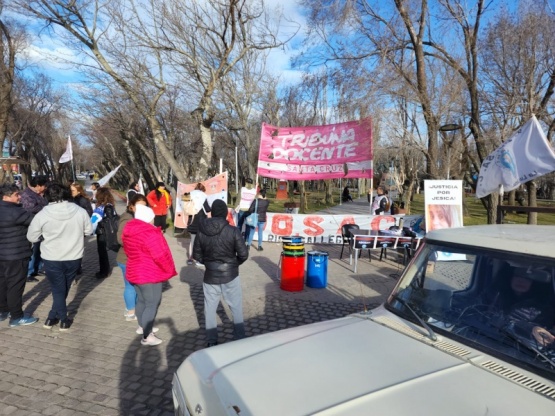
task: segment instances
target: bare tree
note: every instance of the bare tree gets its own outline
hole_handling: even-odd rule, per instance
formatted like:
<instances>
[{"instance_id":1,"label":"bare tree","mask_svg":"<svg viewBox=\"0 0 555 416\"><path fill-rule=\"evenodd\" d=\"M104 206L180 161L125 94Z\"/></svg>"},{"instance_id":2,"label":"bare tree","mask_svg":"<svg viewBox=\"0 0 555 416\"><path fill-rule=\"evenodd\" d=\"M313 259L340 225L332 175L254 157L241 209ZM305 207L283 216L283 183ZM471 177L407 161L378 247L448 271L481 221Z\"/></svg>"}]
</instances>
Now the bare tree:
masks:
<instances>
[{"instance_id":1,"label":"bare tree","mask_svg":"<svg viewBox=\"0 0 555 416\"><path fill-rule=\"evenodd\" d=\"M8 120L13 107L13 103L12 90L15 79L16 61L16 55L20 49L24 44L25 39L24 32L21 27L12 21L8 20L3 17L3 2L0 2L0 104L0 149L4 149L5 142L8 131ZM4 171L0 167L0 181L4 180Z\"/></svg>"},{"instance_id":2,"label":"bare tree","mask_svg":"<svg viewBox=\"0 0 555 416\"><path fill-rule=\"evenodd\" d=\"M500 133L500 140L493 143L496 147L513 134L514 130L522 125L534 114L548 125L548 134L553 134L555 129L555 106L553 100L555 85L555 16L545 12L544 6L531 2L524 2L515 13L508 12L495 16L486 31L483 47L482 58L489 64L483 69L486 88L483 99L487 103L493 124ZM528 192L528 206L536 206L537 181L530 181L526 185ZM528 223L533 224L537 223L537 213L528 213Z\"/></svg>"},{"instance_id":3,"label":"bare tree","mask_svg":"<svg viewBox=\"0 0 555 416\"><path fill-rule=\"evenodd\" d=\"M282 46L288 40L282 41L277 38L281 18L278 12L270 13L265 7L263 1L244 0L182 1L167 0L161 3L155 2L162 11L160 26L160 48L166 52L170 60L175 66L175 73L182 85L187 85L197 101L196 107L192 112L201 133L203 151L197 176L201 179L205 177L212 161L213 145L211 130L217 110L214 100L214 96L223 79L229 76L234 67L247 58L253 50L263 51Z\"/></svg>"},{"instance_id":4,"label":"bare tree","mask_svg":"<svg viewBox=\"0 0 555 416\"><path fill-rule=\"evenodd\" d=\"M57 34L66 39L68 45L81 55L82 62L73 62L92 71L99 71L117 84L124 92L148 123L157 150L171 167L175 175L181 180L185 180L185 174L166 145L165 138L157 118L157 106L166 89L163 71L163 64L159 51L150 44L143 43L144 37L138 39L134 36L140 29L147 30L147 24L142 20L147 18L153 13L140 13L135 9L126 7L128 3L115 1L107 3L95 0L83 2L69 2L62 0L13 0L12 5L16 11L43 21L47 28L54 30L51 26L59 26L65 31ZM101 75L97 75L96 81L100 79ZM134 19L128 19L131 13Z\"/></svg>"}]
</instances>

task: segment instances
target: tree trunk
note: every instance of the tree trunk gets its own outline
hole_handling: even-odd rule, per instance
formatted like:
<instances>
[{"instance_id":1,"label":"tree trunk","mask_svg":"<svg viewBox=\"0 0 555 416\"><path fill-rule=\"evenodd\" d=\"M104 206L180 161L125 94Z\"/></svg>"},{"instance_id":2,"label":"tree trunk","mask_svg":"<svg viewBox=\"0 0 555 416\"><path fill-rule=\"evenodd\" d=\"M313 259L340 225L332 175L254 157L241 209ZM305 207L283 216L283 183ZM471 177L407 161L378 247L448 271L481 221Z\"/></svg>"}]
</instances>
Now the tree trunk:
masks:
<instances>
[{"instance_id":1,"label":"tree trunk","mask_svg":"<svg viewBox=\"0 0 555 416\"><path fill-rule=\"evenodd\" d=\"M526 183L526 187L528 192L528 207L537 207L537 187L535 181L530 181ZM537 225L537 220L538 212L528 212L527 224Z\"/></svg>"}]
</instances>

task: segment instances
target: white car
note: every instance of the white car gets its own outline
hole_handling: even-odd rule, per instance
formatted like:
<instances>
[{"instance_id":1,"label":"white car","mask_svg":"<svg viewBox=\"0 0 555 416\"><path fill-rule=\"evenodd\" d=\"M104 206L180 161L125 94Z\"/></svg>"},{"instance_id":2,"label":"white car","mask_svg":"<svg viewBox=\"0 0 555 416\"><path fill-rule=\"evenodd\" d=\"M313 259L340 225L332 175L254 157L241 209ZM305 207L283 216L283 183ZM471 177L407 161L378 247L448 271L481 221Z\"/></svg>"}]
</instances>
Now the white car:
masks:
<instances>
[{"instance_id":1,"label":"white car","mask_svg":"<svg viewBox=\"0 0 555 416\"><path fill-rule=\"evenodd\" d=\"M555 416L555 246L552 226L510 225L487 225L433 231L429 233L386 302L376 309L338 319L270 333L198 351L190 355L174 374L173 395L176 415L367 415L453 416L462 415L520 415Z\"/></svg>"},{"instance_id":2,"label":"white car","mask_svg":"<svg viewBox=\"0 0 555 416\"><path fill-rule=\"evenodd\" d=\"M76 179L81 180L86 180L87 178L85 174L83 173L80 173L76 174Z\"/></svg>"}]
</instances>

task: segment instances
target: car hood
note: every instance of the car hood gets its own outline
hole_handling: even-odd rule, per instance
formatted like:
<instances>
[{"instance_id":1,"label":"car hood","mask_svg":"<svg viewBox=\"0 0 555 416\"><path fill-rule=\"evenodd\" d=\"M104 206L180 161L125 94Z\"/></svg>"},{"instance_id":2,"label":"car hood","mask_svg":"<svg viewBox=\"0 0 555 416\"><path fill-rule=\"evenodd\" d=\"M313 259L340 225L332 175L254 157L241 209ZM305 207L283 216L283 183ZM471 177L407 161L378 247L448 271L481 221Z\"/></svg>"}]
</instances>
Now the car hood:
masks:
<instances>
[{"instance_id":1,"label":"car hood","mask_svg":"<svg viewBox=\"0 0 555 416\"><path fill-rule=\"evenodd\" d=\"M507 370L508 364L440 336L435 343L425 336L426 331L380 308L369 315L355 315L344 318L271 333L195 352L178 369L174 388L183 389L193 415L199 414L262 415L352 414L369 415L497 415L518 414L555 415L555 384L519 369L515 372L551 390L552 398L535 392L500 374L496 374L493 370Z\"/></svg>"}]
</instances>

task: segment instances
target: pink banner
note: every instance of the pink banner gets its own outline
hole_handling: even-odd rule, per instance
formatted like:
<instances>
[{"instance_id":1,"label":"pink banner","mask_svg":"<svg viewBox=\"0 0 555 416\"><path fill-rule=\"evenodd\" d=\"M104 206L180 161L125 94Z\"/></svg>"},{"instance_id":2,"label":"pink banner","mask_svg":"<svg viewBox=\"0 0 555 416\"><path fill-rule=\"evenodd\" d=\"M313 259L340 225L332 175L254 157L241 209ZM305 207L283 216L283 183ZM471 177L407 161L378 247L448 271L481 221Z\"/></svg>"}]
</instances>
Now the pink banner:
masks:
<instances>
[{"instance_id":1,"label":"pink banner","mask_svg":"<svg viewBox=\"0 0 555 416\"><path fill-rule=\"evenodd\" d=\"M221 199L227 203L228 181L228 172L223 173L218 175L205 181L200 182L206 187L206 194L210 207L215 199ZM187 184L179 182L177 184L176 206L175 210L174 227L179 228L187 228L187 216L183 214L183 210L181 198L184 193L188 193L195 189L196 183Z\"/></svg>"},{"instance_id":2,"label":"pink banner","mask_svg":"<svg viewBox=\"0 0 555 416\"><path fill-rule=\"evenodd\" d=\"M373 173L372 158L372 126L371 117L362 120L321 126L295 127L280 128L263 123L261 134L258 168L258 174L265 177L288 180L303 180L345 178L372 178Z\"/></svg>"}]
</instances>

